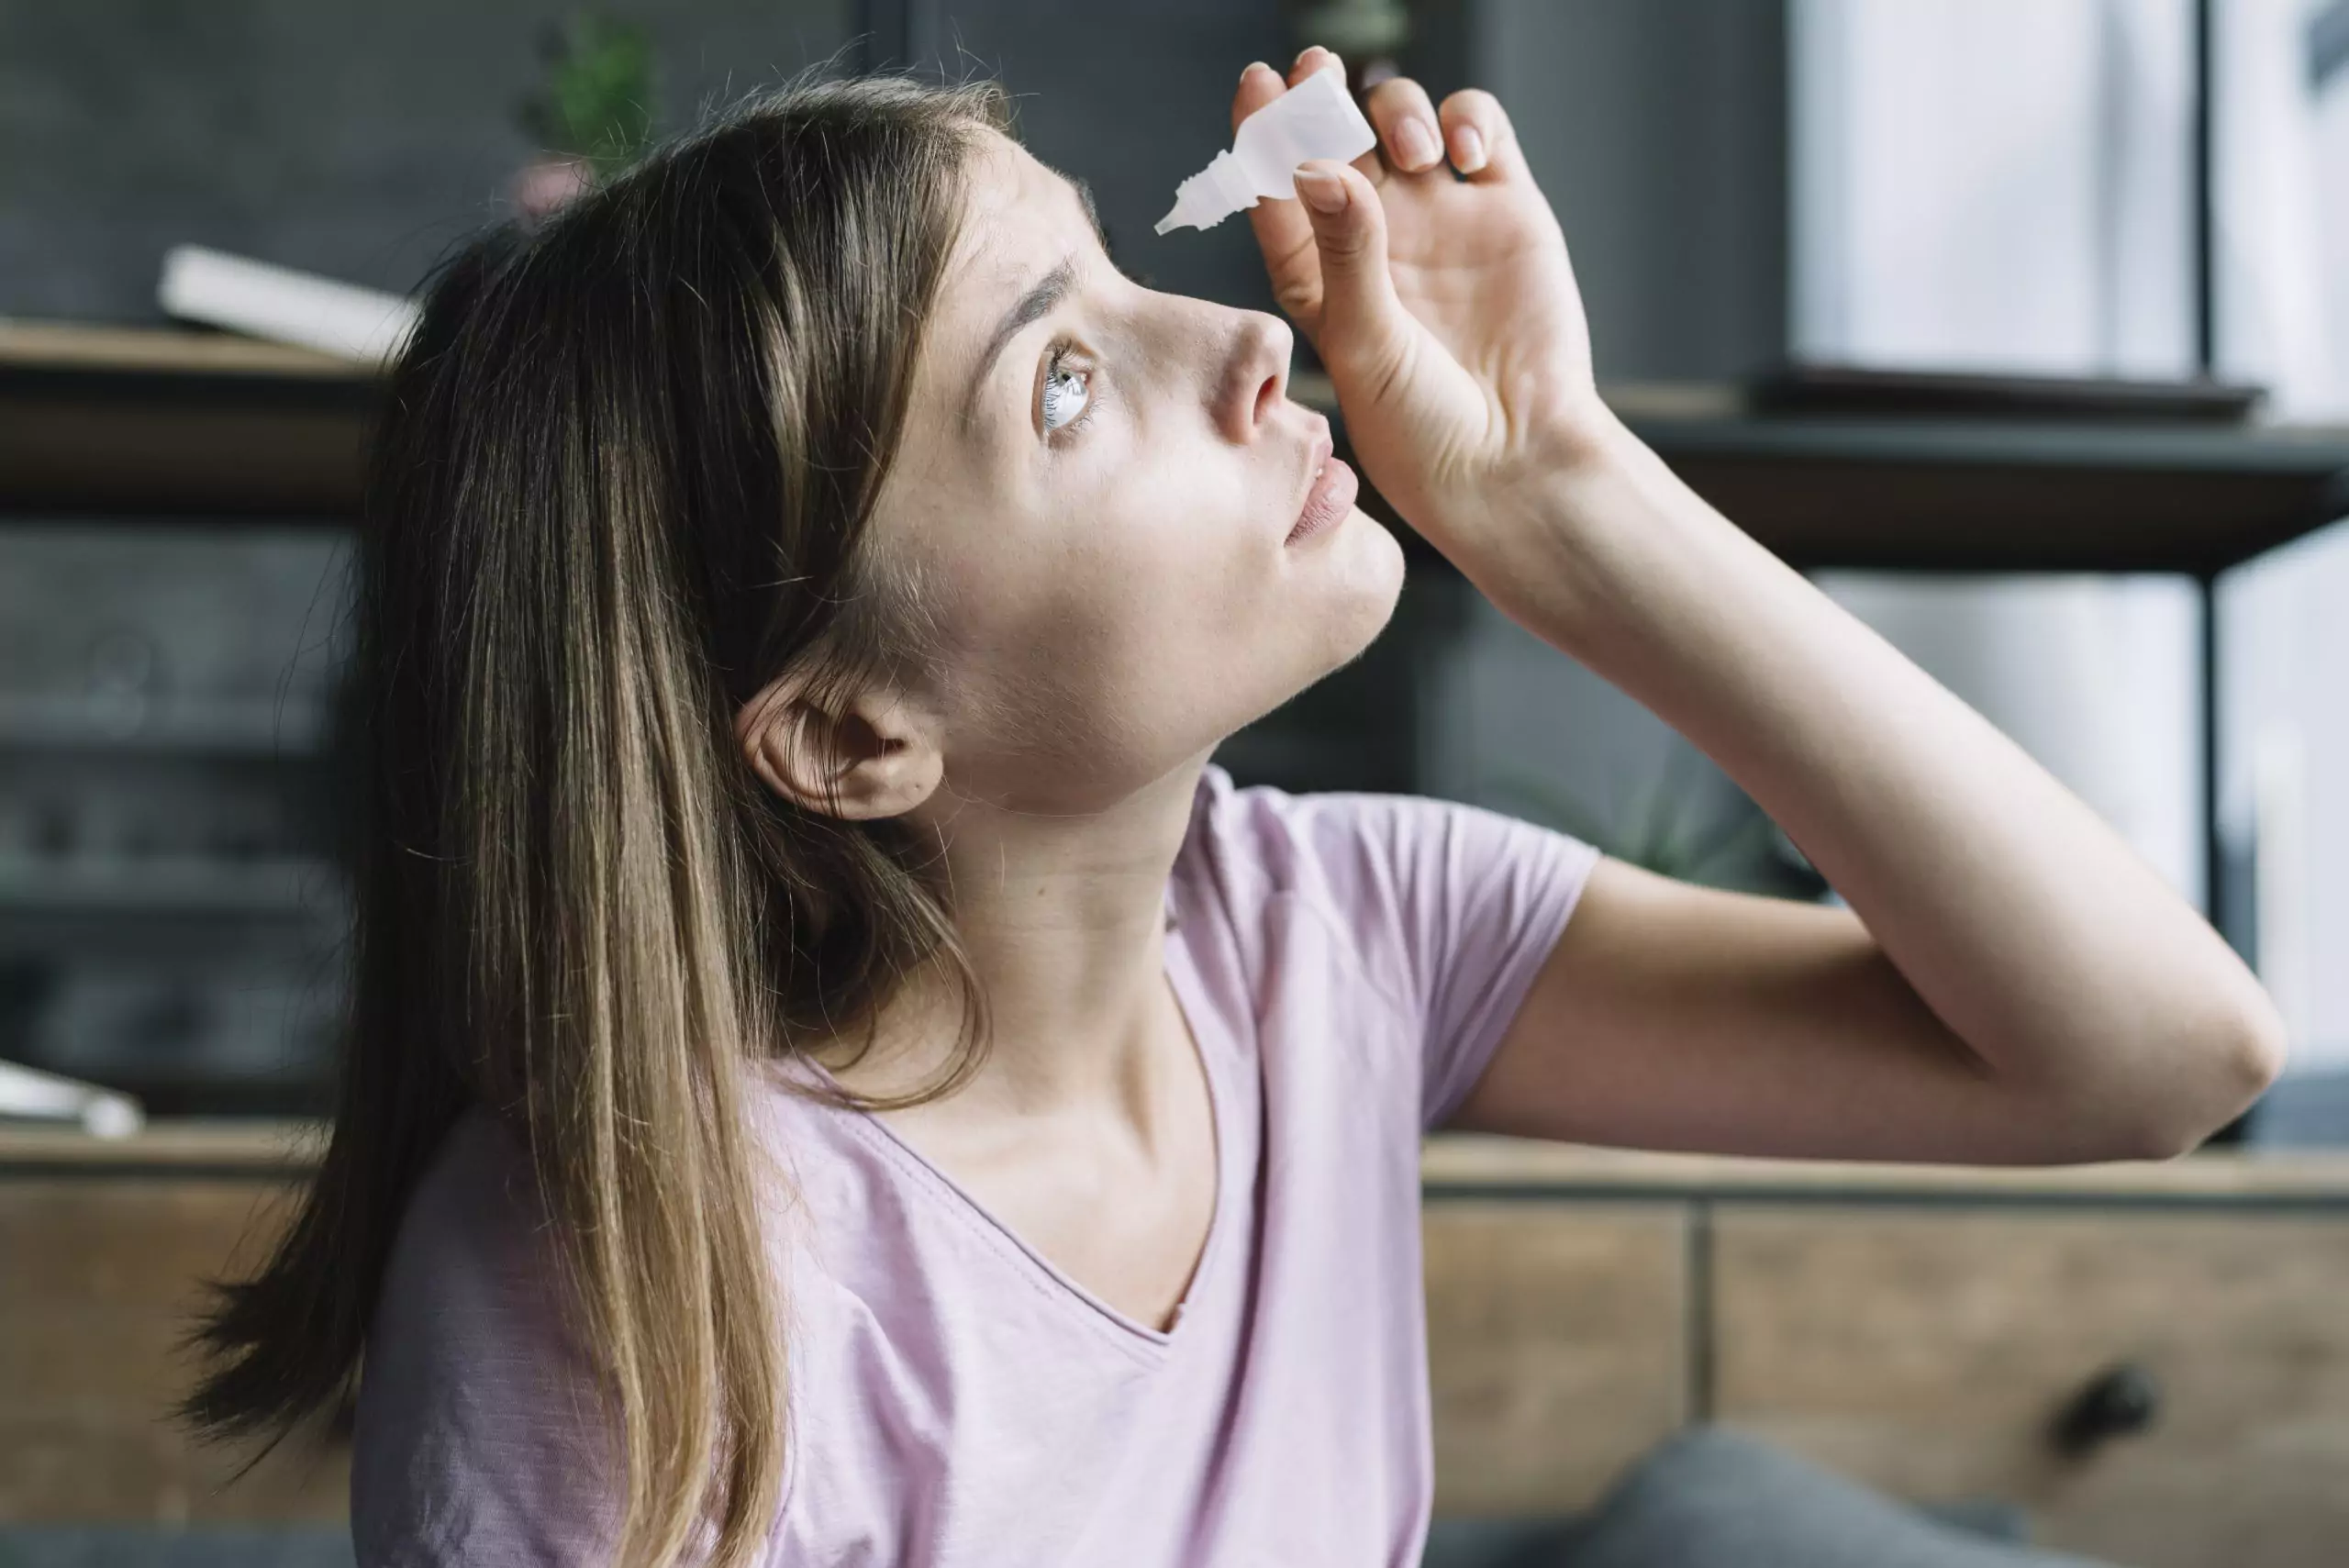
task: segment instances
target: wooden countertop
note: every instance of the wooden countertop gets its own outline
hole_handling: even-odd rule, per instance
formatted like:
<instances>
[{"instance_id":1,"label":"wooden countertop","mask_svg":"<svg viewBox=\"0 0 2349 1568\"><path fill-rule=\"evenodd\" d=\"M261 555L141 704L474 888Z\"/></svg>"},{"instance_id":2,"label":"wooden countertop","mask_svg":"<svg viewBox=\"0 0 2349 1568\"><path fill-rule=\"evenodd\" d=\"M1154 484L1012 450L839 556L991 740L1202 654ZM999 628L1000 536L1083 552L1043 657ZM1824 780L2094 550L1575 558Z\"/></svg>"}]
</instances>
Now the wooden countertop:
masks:
<instances>
[{"instance_id":1,"label":"wooden countertop","mask_svg":"<svg viewBox=\"0 0 2349 1568\"><path fill-rule=\"evenodd\" d=\"M48 1172L119 1172L127 1173L175 1169L232 1174L307 1170L325 1143L326 1123L306 1120L173 1118L150 1121L139 1132L123 1139L97 1139L74 1127L23 1122L0 1123L0 1175L18 1177Z\"/></svg>"},{"instance_id":2,"label":"wooden countertop","mask_svg":"<svg viewBox=\"0 0 2349 1568\"><path fill-rule=\"evenodd\" d=\"M1437 1201L1483 1196L1620 1198L1718 1197L1804 1201L1917 1199L2206 1202L2349 1207L2349 1151L2213 1150L2175 1160L2045 1167L2001 1167L1766 1160L1558 1144L1481 1135L1441 1134L1428 1140L1421 1163L1426 1192ZM0 1126L0 1178L65 1174L263 1176L307 1169L323 1145L325 1124L311 1121L174 1119L156 1122L128 1140L100 1140L74 1129L26 1124Z\"/></svg>"},{"instance_id":3,"label":"wooden countertop","mask_svg":"<svg viewBox=\"0 0 2349 1568\"><path fill-rule=\"evenodd\" d=\"M21 369L73 370L153 373L227 373L322 378L340 381L371 381L380 378L380 368L301 347L207 329L115 325L0 317L0 365Z\"/></svg>"},{"instance_id":4,"label":"wooden countertop","mask_svg":"<svg viewBox=\"0 0 2349 1568\"><path fill-rule=\"evenodd\" d=\"M2349 1151L2276 1151L2218 1147L2171 1161L2015 1167L1762 1159L1611 1148L1449 1133L1429 1139L1422 1158L1423 1186L1431 1198L1480 1195L1698 1196L1798 1201L1932 1199L1965 1201L2205 1202L2349 1207Z\"/></svg>"},{"instance_id":5,"label":"wooden countertop","mask_svg":"<svg viewBox=\"0 0 2349 1568\"><path fill-rule=\"evenodd\" d=\"M1599 393L1633 432L1709 503L1787 563L1805 569L1832 567L1935 572L2163 572L2206 575L2245 562L2349 515L2349 430L2343 428L1931 415L1756 412L1736 385L1606 384ZM1351 455L1328 376L1293 375L1290 395L1333 418L1341 455ZM1416 562L1441 568L1443 560L1406 527L1393 523ZM1364 506L1376 516L1383 504L1366 484Z\"/></svg>"}]
</instances>

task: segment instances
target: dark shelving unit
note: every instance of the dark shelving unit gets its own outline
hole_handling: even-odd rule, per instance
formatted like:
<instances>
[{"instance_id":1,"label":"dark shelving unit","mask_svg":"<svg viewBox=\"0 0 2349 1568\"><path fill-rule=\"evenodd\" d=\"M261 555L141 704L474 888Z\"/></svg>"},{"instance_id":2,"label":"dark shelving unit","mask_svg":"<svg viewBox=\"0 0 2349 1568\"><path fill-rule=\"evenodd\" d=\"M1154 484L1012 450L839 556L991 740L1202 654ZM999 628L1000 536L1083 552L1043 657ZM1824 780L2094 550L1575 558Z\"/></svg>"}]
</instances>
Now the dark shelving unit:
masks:
<instances>
[{"instance_id":1,"label":"dark shelving unit","mask_svg":"<svg viewBox=\"0 0 2349 1568\"><path fill-rule=\"evenodd\" d=\"M0 528L6 528L13 663L0 690L0 800L11 829L0 850L0 1055L139 1095L151 1115L317 1113L324 1106L340 991L335 962L350 910L327 844L332 695L279 667L279 646L328 635L336 611L316 577L356 517L364 443L381 378L340 361L220 334L0 321Z\"/></svg>"},{"instance_id":2,"label":"dark shelving unit","mask_svg":"<svg viewBox=\"0 0 2349 1568\"><path fill-rule=\"evenodd\" d=\"M2089 572L2186 573L2203 591L2206 722L2216 701L2215 585L2222 573L2349 515L2349 430L2143 421L1754 413L1735 387L1662 386L1610 388L1609 399L1639 435L1716 507L1791 565L1945 573ZM185 523L217 529L244 523L349 528L357 514L366 435L382 392L379 374L322 356L206 332L0 322L0 524L23 517ZM1362 723L1364 707L1335 680L1315 696L1314 720L1282 733L1252 726L1234 745L1264 760L1271 776L1308 787L1296 737ZM1354 735L1348 763L1361 787L1408 788L1408 745L1385 748L1367 730ZM1400 536L1419 578L1453 573L1366 485L1361 505ZM2213 923L2235 939L2224 855L2214 821L2209 832ZM1331 417L1341 455L1351 454L1327 377L1299 373L1291 395ZM2216 802L2215 725L2206 723L2206 800Z\"/></svg>"}]
</instances>

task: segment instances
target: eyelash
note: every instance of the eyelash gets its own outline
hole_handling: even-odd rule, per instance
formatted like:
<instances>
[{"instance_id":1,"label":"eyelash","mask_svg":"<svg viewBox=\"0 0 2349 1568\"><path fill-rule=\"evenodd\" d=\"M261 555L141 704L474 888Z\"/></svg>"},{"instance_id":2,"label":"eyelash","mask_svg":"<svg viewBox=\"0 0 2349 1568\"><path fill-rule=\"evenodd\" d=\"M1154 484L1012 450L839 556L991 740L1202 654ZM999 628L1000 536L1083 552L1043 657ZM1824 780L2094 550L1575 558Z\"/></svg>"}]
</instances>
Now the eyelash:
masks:
<instances>
[{"instance_id":1,"label":"eyelash","mask_svg":"<svg viewBox=\"0 0 2349 1568\"><path fill-rule=\"evenodd\" d=\"M1090 422L1104 398L1104 395L1097 386L1097 372L1088 371L1084 377L1088 395L1085 410L1071 422L1047 432L1048 439L1056 441L1072 437ZM1045 381L1047 386L1059 376L1061 365L1070 357L1074 344L1066 339L1053 344L1046 361Z\"/></svg>"}]
</instances>

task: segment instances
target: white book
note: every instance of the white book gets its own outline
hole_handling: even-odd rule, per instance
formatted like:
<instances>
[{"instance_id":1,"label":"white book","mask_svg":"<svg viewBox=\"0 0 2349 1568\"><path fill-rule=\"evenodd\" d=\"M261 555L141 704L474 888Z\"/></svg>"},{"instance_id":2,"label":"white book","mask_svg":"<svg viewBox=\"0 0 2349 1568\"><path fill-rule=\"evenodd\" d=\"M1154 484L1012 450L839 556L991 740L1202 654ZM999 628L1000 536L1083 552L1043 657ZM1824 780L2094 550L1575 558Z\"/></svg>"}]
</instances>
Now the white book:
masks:
<instances>
[{"instance_id":1,"label":"white book","mask_svg":"<svg viewBox=\"0 0 2349 1568\"><path fill-rule=\"evenodd\" d=\"M380 363L392 359L421 312L413 299L195 245L182 244L165 253L158 301L169 315L268 339L299 345L355 361Z\"/></svg>"},{"instance_id":2,"label":"white book","mask_svg":"<svg viewBox=\"0 0 2349 1568\"><path fill-rule=\"evenodd\" d=\"M0 1117L78 1122L85 1131L101 1138L124 1138L138 1132L145 1124L143 1106L133 1097L73 1079L0 1060Z\"/></svg>"}]
</instances>

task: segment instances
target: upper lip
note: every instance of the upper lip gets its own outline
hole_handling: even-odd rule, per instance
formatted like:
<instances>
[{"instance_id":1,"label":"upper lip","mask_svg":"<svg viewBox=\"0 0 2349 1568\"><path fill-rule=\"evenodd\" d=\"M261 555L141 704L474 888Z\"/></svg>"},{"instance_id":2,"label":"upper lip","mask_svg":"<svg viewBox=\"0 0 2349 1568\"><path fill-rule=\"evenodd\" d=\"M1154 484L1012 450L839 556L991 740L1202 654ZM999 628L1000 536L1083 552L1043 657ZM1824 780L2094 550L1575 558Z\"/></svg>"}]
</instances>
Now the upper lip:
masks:
<instances>
[{"instance_id":1,"label":"upper lip","mask_svg":"<svg viewBox=\"0 0 2349 1568\"><path fill-rule=\"evenodd\" d=\"M1333 455L1334 446L1329 425L1325 419L1320 422L1309 450L1303 492L1297 507L1292 514L1292 526L1301 516L1304 508L1309 500L1318 476Z\"/></svg>"}]
</instances>

